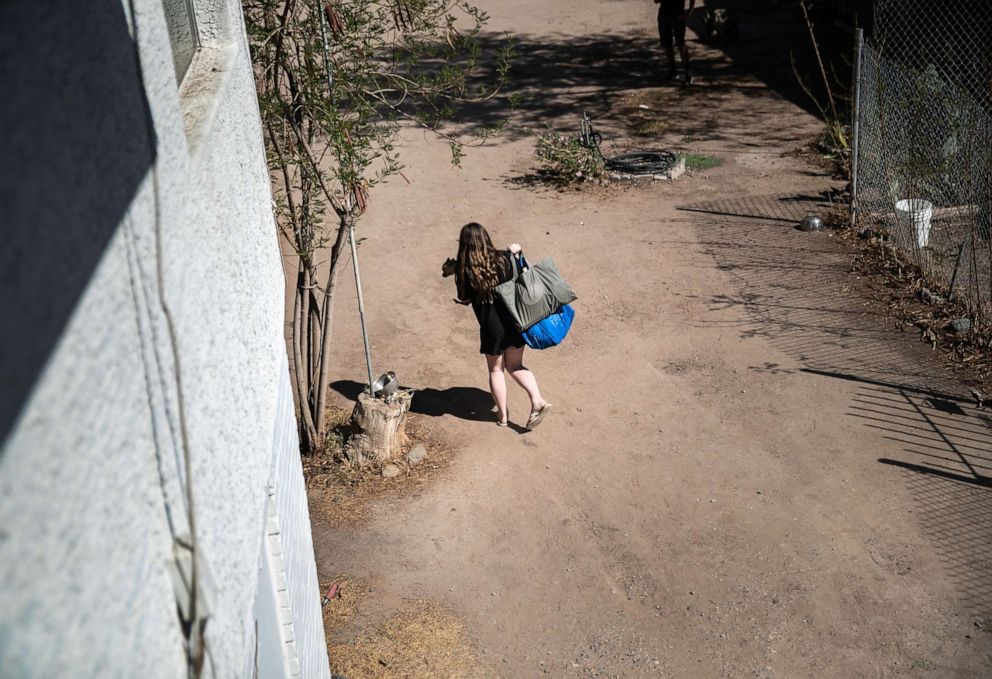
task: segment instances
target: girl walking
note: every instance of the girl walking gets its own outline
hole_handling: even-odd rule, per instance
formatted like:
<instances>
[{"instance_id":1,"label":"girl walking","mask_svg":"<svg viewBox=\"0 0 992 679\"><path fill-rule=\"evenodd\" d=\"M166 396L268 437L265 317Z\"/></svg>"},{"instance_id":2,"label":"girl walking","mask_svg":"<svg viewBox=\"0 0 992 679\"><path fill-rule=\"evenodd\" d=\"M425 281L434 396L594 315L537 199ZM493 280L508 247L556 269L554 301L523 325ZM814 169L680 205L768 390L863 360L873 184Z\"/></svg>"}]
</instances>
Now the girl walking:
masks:
<instances>
[{"instance_id":1,"label":"girl walking","mask_svg":"<svg viewBox=\"0 0 992 679\"><path fill-rule=\"evenodd\" d=\"M505 372L509 372L512 377L529 395L531 407L526 426L528 430L536 428L552 406L542 397L534 374L523 365L524 341L504 305L495 298L495 286L512 279L513 273L512 258L521 252L520 244L511 244L507 250L495 251L488 233L480 224L473 222L461 228L455 274L457 289L456 303L472 306L480 327L480 352L485 355L488 369L490 390L497 409L497 425L507 426L509 419L506 401L507 396Z\"/></svg>"}]
</instances>

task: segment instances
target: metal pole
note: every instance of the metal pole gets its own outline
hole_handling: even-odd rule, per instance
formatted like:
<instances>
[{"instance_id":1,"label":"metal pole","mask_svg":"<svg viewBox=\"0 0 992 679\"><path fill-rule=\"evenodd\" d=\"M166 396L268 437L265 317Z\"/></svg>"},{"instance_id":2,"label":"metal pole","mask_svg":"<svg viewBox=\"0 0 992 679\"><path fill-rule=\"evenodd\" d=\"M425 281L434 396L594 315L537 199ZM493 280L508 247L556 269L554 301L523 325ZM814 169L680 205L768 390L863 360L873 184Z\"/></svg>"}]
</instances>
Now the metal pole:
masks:
<instances>
[{"instance_id":1,"label":"metal pole","mask_svg":"<svg viewBox=\"0 0 992 679\"><path fill-rule=\"evenodd\" d=\"M372 385L374 381L369 340L365 316L364 300L362 290L354 229L354 221L349 216L349 236L355 280L360 318L368 377L368 385L369 393L372 394ZM317 8L320 15L320 22L324 61L328 87L328 96L331 97L333 92L333 79L329 56L329 49L328 45L326 19L319 2L316 2Z\"/></svg>"},{"instance_id":2,"label":"metal pole","mask_svg":"<svg viewBox=\"0 0 992 679\"><path fill-rule=\"evenodd\" d=\"M349 235L357 294L361 326L364 344L366 362L369 382L368 383L369 393L372 394L372 385L374 381L369 341L365 317L365 311L362 291L354 230L354 225L353 220L349 220Z\"/></svg>"},{"instance_id":3,"label":"metal pole","mask_svg":"<svg viewBox=\"0 0 992 679\"><path fill-rule=\"evenodd\" d=\"M858 207L859 171L860 127L860 97L863 43L863 29L859 28L856 31L856 54L854 72L854 88L852 126L852 157L851 166L852 178L851 203L849 211L850 217L850 226L855 227Z\"/></svg>"},{"instance_id":4,"label":"metal pole","mask_svg":"<svg viewBox=\"0 0 992 679\"><path fill-rule=\"evenodd\" d=\"M967 239L960 244L953 271L950 283L948 295L948 300L951 301L954 299L954 291L960 269L960 265L963 257L963 253L967 242Z\"/></svg>"}]
</instances>

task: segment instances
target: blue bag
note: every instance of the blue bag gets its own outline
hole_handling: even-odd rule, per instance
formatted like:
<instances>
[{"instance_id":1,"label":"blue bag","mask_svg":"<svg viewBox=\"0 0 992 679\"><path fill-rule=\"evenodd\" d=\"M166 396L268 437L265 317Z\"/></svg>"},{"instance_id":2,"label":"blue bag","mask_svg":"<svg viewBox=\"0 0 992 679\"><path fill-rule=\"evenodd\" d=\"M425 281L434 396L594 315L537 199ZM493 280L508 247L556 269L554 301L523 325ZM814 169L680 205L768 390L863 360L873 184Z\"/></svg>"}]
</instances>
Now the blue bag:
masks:
<instances>
[{"instance_id":1,"label":"blue bag","mask_svg":"<svg viewBox=\"0 0 992 679\"><path fill-rule=\"evenodd\" d=\"M571 327L574 316L574 310L570 304L564 304L547 316L520 332L528 347L535 349L544 349L558 345L564 340ZM518 257L521 268L529 268L526 260L521 252Z\"/></svg>"},{"instance_id":2,"label":"blue bag","mask_svg":"<svg viewBox=\"0 0 992 679\"><path fill-rule=\"evenodd\" d=\"M534 349L543 349L558 345L563 341L570 329L574 316L574 311L571 305L567 304L562 306L555 312L536 323L521 333L527 345Z\"/></svg>"}]
</instances>

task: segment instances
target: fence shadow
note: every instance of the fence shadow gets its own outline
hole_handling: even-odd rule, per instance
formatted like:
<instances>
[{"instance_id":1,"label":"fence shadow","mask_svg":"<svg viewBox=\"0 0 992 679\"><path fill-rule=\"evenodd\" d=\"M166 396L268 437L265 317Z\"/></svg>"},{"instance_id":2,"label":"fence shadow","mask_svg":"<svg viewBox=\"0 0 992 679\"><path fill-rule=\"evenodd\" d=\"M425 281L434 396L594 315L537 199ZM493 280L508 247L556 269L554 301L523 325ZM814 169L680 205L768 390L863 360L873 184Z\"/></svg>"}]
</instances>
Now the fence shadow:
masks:
<instances>
[{"instance_id":1,"label":"fence shadow","mask_svg":"<svg viewBox=\"0 0 992 679\"><path fill-rule=\"evenodd\" d=\"M950 395L917 390L902 385L856 380L861 383L848 412L886 439L901 445L900 459L879 458L879 462L900 471L918 507L915 518L936 547L947 577L959 592L975 622L984 625L992 621L992 503L992 411L976 409L976 405ZM851 376L833 375L847 380Z\"/></svg>"},{"instance_id":2,"label":"fence shadow","mask_svg":"<svg viewBox=\"0 0 992 679\"><path fill-rule=\"evenodd\" d=\"M510 123L494 142L518 139L551 124L558 125L572 123L577 131L579 119L585 111L594 119L607 117L615 110L621 99L632 91L659 88L659 76L663 69L657 37L646 32L639 34L618 34L600 33L578 36L558 33L514 35L514 50L509 81L504 93L515 95L517 101L510 115ZM488 101L463 106L457 118L463 124L479 127L493 127L508 115L506 98L496 98ZM739 74L737 67L717 54L710 54L695 61L697 70L723 80L722 88L732 87ZM505 35L485 34L478 39L484 53L493 53L505 42ZM750 114L746 107L739 112L743 115ZM747 90L757 97L762 92ZM685 116L697 121L699 116Z\"/></svg>"},{"instance_id":3,"label":"fence shadow","mask_svg":"<svg viewBox=\"0 0 992 679\"><path fill-rule=\"evenodd\" d=\"M747 196L681 206L696 227L703 248L735 284L735 291L707 299L709 313L700 323L709 327L735 328L741 338L760 337L789 357L789 364L769 362L751 368L760 372L801 372L854 382L859 386L846 414L900 447L898 460L876 454L872 457L905 480L918 506L918 523L939 554L947 575L978 622L992 620L992 485L992 409L978 410L976 401L915 336L895 331L863 306L855 278L849 275L850 254L827 233L808 234L795 230L795 224L808 211L828 208L826 196ZM727 317L727 309L744 311Z\"/></svg>"}]
</instances>

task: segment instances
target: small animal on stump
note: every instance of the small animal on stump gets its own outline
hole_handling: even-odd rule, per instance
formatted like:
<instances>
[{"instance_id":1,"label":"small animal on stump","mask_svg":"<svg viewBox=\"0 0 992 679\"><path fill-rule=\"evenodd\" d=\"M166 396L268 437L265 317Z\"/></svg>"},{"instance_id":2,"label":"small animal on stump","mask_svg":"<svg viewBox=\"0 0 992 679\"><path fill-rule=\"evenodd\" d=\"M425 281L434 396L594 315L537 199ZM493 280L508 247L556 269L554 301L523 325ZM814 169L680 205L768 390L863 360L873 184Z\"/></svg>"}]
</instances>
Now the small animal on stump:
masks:
<instances>
[{"instance_id":1,"label":"small animal on stump","mask_svg":"<svg viewBox=\"0 0 992 679\"><path fill-rule=\"evenodd\" d=\"M704 15L705 31L705 43L716 45L727 44L739 42L739 26L737 16L726 9L706 10Z\"/></svg>"}]
</instances>

